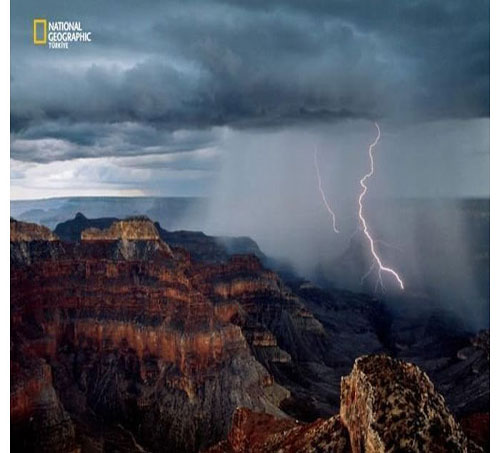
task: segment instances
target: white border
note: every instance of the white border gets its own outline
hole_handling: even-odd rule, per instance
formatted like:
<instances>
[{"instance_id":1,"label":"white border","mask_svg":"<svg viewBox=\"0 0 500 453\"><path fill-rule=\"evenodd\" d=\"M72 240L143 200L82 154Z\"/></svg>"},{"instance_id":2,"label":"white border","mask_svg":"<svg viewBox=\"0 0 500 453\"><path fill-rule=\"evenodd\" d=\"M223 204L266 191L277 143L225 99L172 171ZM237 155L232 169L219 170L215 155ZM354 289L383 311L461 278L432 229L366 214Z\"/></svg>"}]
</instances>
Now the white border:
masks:
<instances>
[{"instance_id":1,"label":"white border","mask_svg":"<svg viewBox=\"0 0 500 453\"><path fill-rule=\"evenodd\" d=\"M10 243L7 239L10 235L10 106L10 1L0 2L1 37L0 41L1 59L0 99L2 99L0 110L0 120L2 135L1 145L0 182L2 190L1 207L1 237L5 238L1 242L0 255L2 259L2 265L0 273L0 286L4 295L0 300L0 317L1 321L0 334L0 357L1 363L0 380L1 392L0 409L2 430L0 435L2 439L3 449L10 450L10 326Z\"/></svg>"}]
</instances>

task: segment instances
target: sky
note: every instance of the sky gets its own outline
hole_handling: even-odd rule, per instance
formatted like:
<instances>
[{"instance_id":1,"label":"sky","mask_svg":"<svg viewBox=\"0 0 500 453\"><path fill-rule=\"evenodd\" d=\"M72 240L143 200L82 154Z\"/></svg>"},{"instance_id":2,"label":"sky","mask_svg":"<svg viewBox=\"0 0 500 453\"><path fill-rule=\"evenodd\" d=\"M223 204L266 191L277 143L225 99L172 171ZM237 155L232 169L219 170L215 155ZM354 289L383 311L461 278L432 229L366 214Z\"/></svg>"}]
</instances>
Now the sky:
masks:
<instances>
[{"instance_id":1,"label":"sky","mask_svg":"<svg viewBox=\"0 0 500 453\"><path fill-rule=\"evenodd\" d=\"M260 198L279 193L276 203L294 203L286 195L315 182L309 164L313 148L318 147L325 178L336 178L330 195L351 197L360 174L366 169L366 146L375 136L374 120L381 125L378 197L442 197L489 196L489 2L485 0L386 0L382 2L337 0L301 1L222 0L184 1L87 0L83 2L19 0L11 4L11 199L25 199L64 196L105 195L208 196L218 200L230 193L234 201L258 192ZM92 32L92 43L72 44L66 51L33 45L32 20L37 19L80 21L84 29Z\"/></svg>"}]
</instances>

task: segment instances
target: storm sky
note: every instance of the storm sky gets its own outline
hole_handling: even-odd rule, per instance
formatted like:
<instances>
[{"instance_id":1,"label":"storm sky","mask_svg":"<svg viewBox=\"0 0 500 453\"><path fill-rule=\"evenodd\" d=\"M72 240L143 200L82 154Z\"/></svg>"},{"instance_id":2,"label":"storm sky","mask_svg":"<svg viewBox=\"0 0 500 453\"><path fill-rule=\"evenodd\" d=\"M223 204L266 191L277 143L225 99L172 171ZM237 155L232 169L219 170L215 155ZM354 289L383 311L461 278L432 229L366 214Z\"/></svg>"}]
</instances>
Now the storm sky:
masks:
<instances>
[{"instance_id":1,"label":"storm sky","mask_svg":"<svg viewBox=\"0 0 500 453\"><path fill-rule=\"evenodd\" d=\"M268 169L266 158L274 162L273 171L288 167L301 172L302 156L289 165L286 157L320 146L324 166L344 176L356 173L366 157L364 147L374 136L373 120L379 121L385 135L385 188L390 193L409 197L489 196L489 2L485 0L283 1L184 1L88 0L79 2L20 0L11 4L11 195L12 199L80 195L214 195L230 189L249 177L257 181ZM37 19L81 21L83 28L92 32L92 43L72 44L67 51L32 45L32 20ZM255 172L240 179L234 155ZM297 181L297 174L287 173L288 179Z\"/></svg>"}]
</instances>

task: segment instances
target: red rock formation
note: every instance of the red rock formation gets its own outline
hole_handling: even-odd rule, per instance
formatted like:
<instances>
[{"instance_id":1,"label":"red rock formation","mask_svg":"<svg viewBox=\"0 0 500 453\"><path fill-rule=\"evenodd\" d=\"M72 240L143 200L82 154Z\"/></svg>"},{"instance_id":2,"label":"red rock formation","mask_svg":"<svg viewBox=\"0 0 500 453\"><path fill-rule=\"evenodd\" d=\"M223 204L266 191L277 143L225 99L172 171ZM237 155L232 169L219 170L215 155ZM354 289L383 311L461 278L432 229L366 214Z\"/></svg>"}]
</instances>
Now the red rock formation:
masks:
<instances>
[{"instance_id":1,"label":"red rock formation","mask_svg":"<svg viewBox=\"0 0 500 453\"><path fill-rule=\"evenodd\" d=\"M31 356L46 360L56 377L54 384L65 406L76 415L92 410L104 417L131 427L142 442L154 449L160 445L190 451L219 439L227 432L234 408L240 405L279 414L278 403L289 395L253 356L241 326L231 321L240 311L237 302L222 294L218 288L224 273L228 287L238 288L227 277L247 273L262 274L255 287L246 286L247 291L259 291L263 283L276 286L276 277L266 273L254 259L236 258L224 268L195 267L184 252L172 250L159 239L153 223L142 220L119 221L103 233L84 233L82 243L61 243L51 237L41 244L39 231L34 232L35 242L26 234L22 243L12 242L11 306L14 347L19 357ZM45 386L36 376L33 382L27 381L23 391L13 390L13 420L21 422L30 416L27 409L37 398L36 386ZM14 355L12 373L13 382L21 385L23 375L31 373Z\"/></svg>"}]
</instances>

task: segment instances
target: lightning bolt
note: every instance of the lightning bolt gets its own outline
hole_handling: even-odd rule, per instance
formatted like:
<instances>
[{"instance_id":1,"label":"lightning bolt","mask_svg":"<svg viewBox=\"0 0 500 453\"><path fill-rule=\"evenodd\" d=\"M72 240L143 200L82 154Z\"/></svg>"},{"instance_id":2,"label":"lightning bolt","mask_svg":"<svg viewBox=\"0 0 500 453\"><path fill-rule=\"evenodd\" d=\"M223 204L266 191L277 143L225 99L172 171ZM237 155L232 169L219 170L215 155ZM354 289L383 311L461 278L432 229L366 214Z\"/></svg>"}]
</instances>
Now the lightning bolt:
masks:
<instances>
[{"instance_id":1,"label":"lightning bolt","mask_svg":"<svg viewBox=\"0 0 500 453\"><path fill-rule=\"evenodd\" d=\"M370 160L370 171L360 179L360 184L362 188L358 201L359 209L358 214L364 234L368 240L370 246L370 250L374 260L372 266L368 272L363 278L363 281L373 269L375 262L378 268L378 273L379 279L376 286L380 283L383 287L382 280L382 272L392 275L397 281L402 291L404 289L404 283L396 271L389 267L384 266L375 249L375 243L369 232L366 220L363 215L363 200L367 192L368 188L366 184L367 180L374 174L374 168L373 149L377 144L381 135L379 126L376 121L375 124L377 131L377 136L374 142L369 145L368 153Z\"/></svg>"},{"instance_id":2,"label":"lightning bolt","mask_svg":"<svg viewBox=\"0 0 500 453\"><path fill-rule=\"evenodd\" d=\"M336 226L336 217L334 212L331 208L327 200L326 196L322 187L322 182L317 156L317 146L314 153L314 162L318 183L318 189L322 197L323 203L330 215L332 219L332 226L335 233L340 233Z\"/></svg>"}]
</instances>

